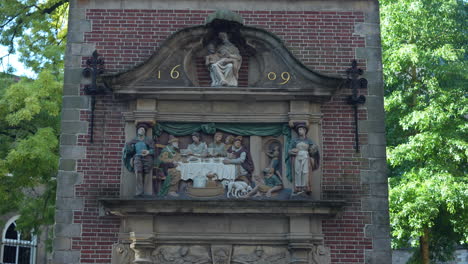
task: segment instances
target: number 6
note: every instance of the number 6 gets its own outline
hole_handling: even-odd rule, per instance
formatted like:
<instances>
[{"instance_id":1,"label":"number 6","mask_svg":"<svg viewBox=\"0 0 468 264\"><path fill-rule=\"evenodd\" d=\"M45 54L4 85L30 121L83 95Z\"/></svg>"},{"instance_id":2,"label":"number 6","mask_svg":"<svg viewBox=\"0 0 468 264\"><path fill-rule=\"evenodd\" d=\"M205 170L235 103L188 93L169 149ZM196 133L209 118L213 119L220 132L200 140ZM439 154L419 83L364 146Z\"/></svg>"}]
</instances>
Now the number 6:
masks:
<instances>
[{"instance_id":1,"label":"number 6","mask_svg":"<svg viewBox=\"0 0 468 264\"><path fill-rule=\"evenodd\" d=\"M170 72L170 76L172 79L176 79L179 78L180 74L176 69L177 68L181 65L180 64L175 66L174 66Z\"/></svg>"}]
</instances>

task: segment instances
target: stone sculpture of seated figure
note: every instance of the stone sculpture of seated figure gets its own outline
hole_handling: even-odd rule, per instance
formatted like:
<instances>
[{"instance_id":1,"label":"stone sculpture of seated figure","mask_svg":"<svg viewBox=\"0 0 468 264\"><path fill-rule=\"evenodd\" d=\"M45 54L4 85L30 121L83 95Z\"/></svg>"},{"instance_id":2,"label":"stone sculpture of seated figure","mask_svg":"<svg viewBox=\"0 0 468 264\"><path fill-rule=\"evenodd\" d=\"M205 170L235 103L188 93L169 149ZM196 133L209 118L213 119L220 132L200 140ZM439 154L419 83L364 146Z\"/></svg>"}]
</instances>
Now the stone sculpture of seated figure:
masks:
<instances>
[{"instance_id":1,"label":"stone sculpture of seated figure","mask_svg":"<svg viewBox=\"0 0 468 264\"><path fill-rule=\"evenodd\" d=\"M212 156L217 157L222 157L226 156L226 153L225 144L222 142L223 134L219 132L216 132L214 136L214 141L209 145L210 153Z\"/></svg>"},{"instance_id":2,"label":"stone sculpture of seated figure","mask_svg":"<svg viewBox=\"0 0 468 264\"><path fill-rule=\"evenodd\" d=\"M272 168L265 168L263 171L264 176L262 180L259 178L255 180L256 184L255 188L251 191L244 197L249 197L253 195L258 196L264 195L267 197L271 197L274 192L277 192L283 189L283 183L275 173L275 170Z\"/></svg>"},{"instance_id":3,"label":"stone sculpture of seated figure","mask_svg":"<svg viewBox=\"0 0 468 264\"><path fill-rule=\"evenodd\" d=\"M216 50L215 49L213 44L209 44L207 48L209 54L205 58L205 63L208 68L210 72L210 76L212 81L211 85L212 87L229 86L235 87L238 86L239 70L242 62L242 58L236 46L229 41L227 33L221 32L218 36L221 41Z\"/></svg>"},{"instance_id":4,"label":"stone sculpture of seated figure","mask_svg":"<svg viewBox=\"0 0 468 264\"><path fill-rule=\"evenodd\" d=\"M193 134L192 132L192 137L193 143L188 145L187 150L187 154L189 155L202 156L206 156L208 152L207 144L205 142L201 142L201 137L199 133L198 132L194 132Z\"/></svg>"}]
</instances>

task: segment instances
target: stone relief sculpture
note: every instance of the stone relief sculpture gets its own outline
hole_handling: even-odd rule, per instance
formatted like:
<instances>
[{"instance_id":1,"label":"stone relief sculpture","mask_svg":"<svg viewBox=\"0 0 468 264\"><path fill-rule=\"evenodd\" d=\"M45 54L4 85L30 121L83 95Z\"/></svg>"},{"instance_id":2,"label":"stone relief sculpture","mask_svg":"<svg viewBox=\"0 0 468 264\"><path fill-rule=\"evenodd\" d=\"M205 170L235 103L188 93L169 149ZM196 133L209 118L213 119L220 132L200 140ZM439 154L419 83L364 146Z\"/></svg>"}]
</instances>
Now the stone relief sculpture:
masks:
<instances>
[{"instance_id":1,"label":"stone relief sculpture","mask_svg":"<svg viewBox=\"0 0 468 264\"><path fill-rule=\"evenodd\" d=\"M227 246L219 245L213 245L212 244L211 249L213 264L230 264L231 262L231 256L232 246L228 245Z\"/></svg>"},{"instance_id":2,"label":"stone relief sculpture","mask_svg":"<svg viewBox=\"0 0 468 264\"><path fill-rule=\"evenodd\" d=\"M161 247L152 252L152 257L153 263L164 264L212 264L212 260L209 257L207 252L203 252L199 247L195 247L191 248L187 246L176 246L174 247ZM199 251L195 253L190 252L193 250Z\"/></svg>"},{"instance_id":3,"label":"stone relief sculpture","mask_svg":"<svg viewBox=\"0 0 468 264\"><path fill-rule=\"evenodd\" d=\"M209 146L208 151L211 156L218 157L225 157L226 155L226 145L222 142L223 134L220 132L215 133L215 134L213 138L214 139L212 143Z\"/></svg>"},{"instance_id":4,"label":"stone relief sculpture","mask_svg":"<svg viewBox=\"0 0 468 264\"><path fill-rule=\"evenodd\" d=\"M207 155L208 154L208 150L207 145L205 142L201 142L201 138L200 133L196 132L194 132L193 134L192 132L192 137L193 143L188 145L188 147L186 153L187 154L189 155L202 156L202 157Z\"/></svg>"},{"instance_id":5,"label":"stone relief sculpture","mask_svg":"<svg viewBox=\"0 0 468 264\"><path fill-rule=\"evenodd\" d=\"M280 157L281 159L281 146L279 142L273 142L275 143L271 144L270 149L266 154L270 159L270 163L269 168L273 169L275 174L279 177L281 178L281 162Z\"/></svg>"},{"instance_id":6,"label":"stone relief sculpture","mask_svg":"<svg viewBox=\"0 0 468 264\"><path fill-rule=\"evenodd\" d=\"M284 264L288 263L287 256L286 252L284 252L269 254L266 253L262 246L257 246L253 252L245 254L234 254L232 262L234 264Z\"/></svg>"},{"instance_id":7,"label":"stone relief sculpture","mask_svg":"<svg viewBox=\"0 0 468 264\"><path fill-rule=\"evenodd\" d=\"M254 171L254 164L251 156L249 150L242 145L242 138L243 137L239 136L234 139L234 144L227 150L228 156L227 154L227 159L223 160L223 164L236 164L236 180L240 180L244 181L249 184L251 183L252 172Z\"/></svg>"},{"instance_id":8,"label":"stone relief sculpture","mask_svg":"<svg viewBox=\"0 0 468 264\"><path fill-rule=\"evenodd\" d=\"M288 147L286 152L289 159L286 163L287 167L285 176L291 176L295 195L310 193L310 186L312 171L318 167L319 156L317 146L306 136L307 130L305 123L295 123L293 128L298 136L294 138L289 137L282 139L277 136L267 135L264 139L263 149L252 149L267 156L260 163L267 166L260 174L254 174L254 162L250 153L251 149L250 139L246 140L241 136L219 132L214 124L184 124L178 128L176 124L169 124L166 129L180 135L184 135L179 138L167 133L159 139L156 145L152 139L146 136L146 124L138 125L137 137L126 144L123 153L125 164L128 169L135 171L137 182L135 189L138 195L154 195L159 197L188 199L195 198L230 199L275 199L284 200L291 199L291 189L284 187L289 185L282 176L282 157L283 139ZM222 123L221 128L230 131L239 131L250 134L257 129L261 133L265 133L265 128L258 129L253 125L234 125L230 127ZM271 126L285 135L290 133L287 124ZM153 163L155 164L155 177L151 179ZM202 131L213 138L203 136L206 142L202 141ZM145 182L147 176L152 180L151 183ZM146 191L146 185L150 185L150 190ZM154 153L158 153L153 161ZM290 167L292 173L287 173ZM153 186L156 192L152 193ZM181 143L183 148L178 147Z\"/></svg>"},{"instance_id":9,"label":"stone relief sculpture","mask_svg":"<svg viewBox=\"0 0 468 264\"><path fill-rule=\"evenodd\" d=\"M251 195L260 196L264 195L267 197L271 197L273 193L277 192L283 189L283 184L279 177L275 174L275 170L272 168L265 168L263 171L264 176L262 177L264 178L256 177L258 179L255 180L256 184L255 188L252 189L245 197L247 198L253 196Z\"/></svg>"},{"instance_id":10,"label":"stone relief sculpture","mask_svg":"<svg viewBox=\"0 0 468 264\"><path fill-rule=\"evenodd\" d=\"M294 124L294 129L299 137L292 139L288 153L291 158L292 175L295 195L310 194L311 188L311 181L312 171L318 168L319 164L319 156L318 147L307 136L308 129L305 123L300 122Z\"/></svg>"},{"instance_id":11,"label":"stone relief sculpture","mask_svg":"<svg viewBox=\"0 0 468 264\"><path fill-rule=\"evenodd\" d=\"M137 136L132 140L126 143L124 150L123 159L126 167L130 172L134 172L136 177L135 196L152 195L152 176L154 153L154 142L151 137L146 137L146 132L148 128L148 125L144 123L140 123L137 127Z\"/></svg>"},{"instance_id":12,"label":"stone relief sculpture","mask_svg":"<svg viewBox=\"0 0 468 264\"><path fill-rule=\"evenodd\" d=\"M180 195L176 192L178 192L180 179L181 179L181 174L179 170L177 170L178 163L181 159L181 157L178 143L179 143L178 138L171 136L168 141L169 145L164 148L159 156L159 160L163 169L165 176L164 184L160 190L159 194L163 196L167 194L170 196L176 197Z\"/></svg>"},{"instance_id":13,"label":"stone relief sculpture","mask_svg":"<svg viewBox=\"0 0 468 264\"><path fill-rule=\"evenodd\" d=\"M113 245L112 256L112 263L119 264L125 264L132 263L134 259L134 251L130 248L129 244L124 244L118 243L120 244L115 244Z\"/></svg>"},{"instance_id":14,"label":"stone relief sculpture","mask_svg":"<svg viewBox=\"0 0 468 264\"><path fill-rule=\"evenodd\" d=\"M330 249L322 245L315 245L312 250L311 255L312 253L312 260L314 264L327 264L331 263L331 260Z\"/></svg>"},{"instance_id":15,"label":"stone relief sculpture","mask_svg":"<svg viewBox=\"0 0 468 264\"><path fill-rule=\"evenodd\" d=\"M210 72L210 76L212 81L211 86L214 87L229 86L236 87L238 84L239 74L239 70L242 62L242 58L237 47L229 41L228 35L224 32L220 32L218 36L222 43L215 48L214 44L210 43L207 48L209 54L205 58L205 63L208 67Z\"/></svg>"}]
</instances>

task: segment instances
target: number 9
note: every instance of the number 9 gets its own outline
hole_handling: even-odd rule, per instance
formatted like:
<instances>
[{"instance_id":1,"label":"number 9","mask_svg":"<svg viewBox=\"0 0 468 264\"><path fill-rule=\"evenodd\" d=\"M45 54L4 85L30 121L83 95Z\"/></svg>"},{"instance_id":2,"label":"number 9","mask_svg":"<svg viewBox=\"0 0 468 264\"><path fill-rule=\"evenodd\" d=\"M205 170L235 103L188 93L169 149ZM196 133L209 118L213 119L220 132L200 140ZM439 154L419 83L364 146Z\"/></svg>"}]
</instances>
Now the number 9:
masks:
<instances>
[{"instance_id":1,"label":"number 9","mask_svg":"<svg viewBox=\"0 0 468 264\"><path fill-rule=\"evenodd\" d=\"M283 85L289 82L289 81L291 77L289 72L283 72L281 75L281 79L285 81L279 84Z\"/></svg>"}]
</instances>

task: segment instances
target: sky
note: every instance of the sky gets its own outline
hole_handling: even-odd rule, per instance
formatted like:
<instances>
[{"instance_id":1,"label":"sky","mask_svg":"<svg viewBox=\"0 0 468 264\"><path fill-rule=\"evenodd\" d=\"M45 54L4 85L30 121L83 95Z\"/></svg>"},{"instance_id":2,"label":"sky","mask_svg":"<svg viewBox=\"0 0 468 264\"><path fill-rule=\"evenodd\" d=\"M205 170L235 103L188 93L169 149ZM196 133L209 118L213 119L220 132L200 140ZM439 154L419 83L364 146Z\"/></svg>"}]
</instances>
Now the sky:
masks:
<instances>
[{"instance_id":1,"label":"sky","mask_svg":"<svg viewBox=\"0 0 468 264\"><path fill-rule=\"evenodd\" d=\"M8 57L4 57L2 64L0 64L0 72L5 72L7 69L10 64L15 70L14 74L18 76L25 76L30 78L34 78L37 76L31 69L27 68L20 62L19 63L19 58L18 54L13 54ZM8 51L7 47L3 46L0 45L0 57L2 57L8 53Z\"/></svg>"}]
</instances>

